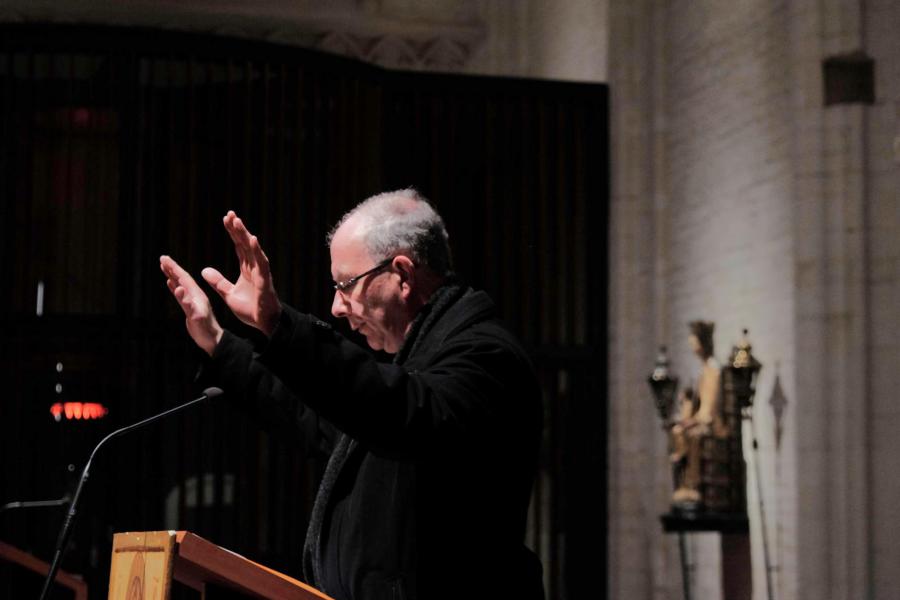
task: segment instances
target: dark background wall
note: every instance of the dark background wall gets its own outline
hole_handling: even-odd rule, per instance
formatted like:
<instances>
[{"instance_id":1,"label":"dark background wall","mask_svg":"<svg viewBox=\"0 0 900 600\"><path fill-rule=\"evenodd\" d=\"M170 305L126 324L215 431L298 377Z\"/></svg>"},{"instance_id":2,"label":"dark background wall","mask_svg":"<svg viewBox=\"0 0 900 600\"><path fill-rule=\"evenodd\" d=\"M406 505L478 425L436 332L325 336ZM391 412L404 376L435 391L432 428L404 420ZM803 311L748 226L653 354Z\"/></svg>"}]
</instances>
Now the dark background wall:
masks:
<instances>
[{"instance_id":1,"label":"dark background wall","mask_svg":"<svg viewBox=\"0 0 900 600\"><path fill-rule=\"evenodd\" d=\"M578 598L605 579L606 544L606 343L608 153L606 86L389 72L349 61L291 48L202 36L106 28L5 26L0 33L0 274L6 289L0 297L4 394L0 424L0 501L59 497L70 489L92 447L105 433L195 395L191 380L199 361L159 272L157 256L170 253L195 273L208 264L234 275L234 254L219 221L227 209L235 209L259 236L272 262L278 291L291 304L327 317L331 290L325 232L345 210L372 193L412 185L431 198L447 222L458 270L469 282L492 293L509 325L532 351L542 379L547 417L540 479L536 487L527 542L542 555L549 598ZM302 540L321 465L302 456L285 437L268 433L229 407L204 408L119 441L98 457L64 569L86 574L95 598L105 597L112 532L184 528L290 574L299 574ZM63 513L56 508L0 512L0 538L48 560ZM48 408L57 400L101 401L110 413L103 421L54 422ZM43 282L43 316L35 316L38 282ZM26 581L6 565L0 581ZM0 592L16 597L9 582ZM227 325L242 330L220 310Z\"/></svg>"}]
</instances>

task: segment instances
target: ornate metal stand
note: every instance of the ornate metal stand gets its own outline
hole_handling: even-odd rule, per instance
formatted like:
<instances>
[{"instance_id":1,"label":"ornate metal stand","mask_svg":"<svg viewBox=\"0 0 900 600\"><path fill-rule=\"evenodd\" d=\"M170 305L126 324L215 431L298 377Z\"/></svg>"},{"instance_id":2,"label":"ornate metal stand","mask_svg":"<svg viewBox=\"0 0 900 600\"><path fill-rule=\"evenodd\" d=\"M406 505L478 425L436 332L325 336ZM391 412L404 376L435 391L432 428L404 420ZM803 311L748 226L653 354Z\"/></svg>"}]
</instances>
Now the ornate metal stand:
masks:
<instances>
[{"instance_id":1,"label":"ornate metal stand","mask_svg":"<svg viewBox=\"0 0 900 600\"><path fill-rule=\"evenodd\" d=\"M762 365L752 356L752 347L747 338L747 332L745 328L741 341L734 349L729 361L733 377L734 392L741 404L742 418L749 421L751 432L754 469L759 509L761 534L765 567L767 594L768 600L774 600L773 586L771 573L773 569L770 559L762 481L759 449L755 423L753 416L753 402L757 377Z\"/></svg>"}]
</instances>

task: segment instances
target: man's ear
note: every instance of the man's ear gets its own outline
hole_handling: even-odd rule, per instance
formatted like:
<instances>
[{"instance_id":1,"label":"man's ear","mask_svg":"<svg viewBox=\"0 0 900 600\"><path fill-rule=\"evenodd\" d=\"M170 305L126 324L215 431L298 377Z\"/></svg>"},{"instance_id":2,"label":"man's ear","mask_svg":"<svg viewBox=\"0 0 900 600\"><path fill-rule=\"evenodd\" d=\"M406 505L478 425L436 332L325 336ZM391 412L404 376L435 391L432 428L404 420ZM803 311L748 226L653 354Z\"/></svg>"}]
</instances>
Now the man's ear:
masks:
<instances>
[{"instance_id":1,"label":"man's ear","mask_svg":"<svg viewBox=\"0 0 900 600\"><path fill-rule=\"evenodd\" d=\"M416 274L415 265L411 259L404 255L398 255L393 260L392 265L400 277L401 293L405 299L411 294L416 282Z\"/></svg>"}]
</instances>

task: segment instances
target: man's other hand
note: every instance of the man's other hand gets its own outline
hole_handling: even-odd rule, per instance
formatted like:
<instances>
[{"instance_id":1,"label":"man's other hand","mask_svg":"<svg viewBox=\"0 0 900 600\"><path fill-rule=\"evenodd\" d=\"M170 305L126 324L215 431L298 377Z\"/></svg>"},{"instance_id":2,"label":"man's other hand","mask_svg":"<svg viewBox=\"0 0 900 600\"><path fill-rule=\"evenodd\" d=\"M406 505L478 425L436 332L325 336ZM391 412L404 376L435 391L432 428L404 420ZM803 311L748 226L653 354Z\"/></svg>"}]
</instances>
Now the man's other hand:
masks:
<instances>
[{"instance_id":1,"label":"man's other hand","mask_svg":"<svg viewBox=\"0 0 900 600\"><path fill-rule=\"evenodd\" d=\"M196 344L211 356L224 331L219 324L213 312L209 299L189 273L170 257L165 255L160 257L160 268L167 278L167 286L179 304L185 315L185 323L189 334Z\"/></svg>"}]
</instances>

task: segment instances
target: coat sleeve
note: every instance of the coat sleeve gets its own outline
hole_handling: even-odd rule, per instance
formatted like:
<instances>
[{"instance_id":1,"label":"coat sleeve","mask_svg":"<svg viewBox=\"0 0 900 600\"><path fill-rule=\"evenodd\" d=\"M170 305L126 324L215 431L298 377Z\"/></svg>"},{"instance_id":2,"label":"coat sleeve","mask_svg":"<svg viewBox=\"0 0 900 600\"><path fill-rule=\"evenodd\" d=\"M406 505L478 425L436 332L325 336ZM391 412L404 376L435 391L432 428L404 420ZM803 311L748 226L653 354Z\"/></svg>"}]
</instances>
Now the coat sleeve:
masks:
<instances>
[{"instance_id":1,"label":"coat sleeve","mask_svg":"<svg viewBox=\"0 0 900 600\"><path fill-rule=\"evenodd\" d=\"M204 366L201 378L205 385L219 385L223 389L230 404L247 414L267 430L299 445L310 455L329 455L333 446L336 433L334 426L306 404L261 362L249 342L226 331L211 358Z\"/></svg>"},{"instance_id":2,"label":"coat sleeve","mask_svg":"<svg viewBox=\"0 0 900 600\"><path fill-rule=\"evenodd\" d=\"M398 457L418 458L437 450L457 449L466 444L477 444L495 433L502 424L517 430L516 415L530 419L530 406L514 406L517 401L526 405L537 388L530 365L522 354L513 351L500 339L487 335L458 335L440 347L421 369L410 370L398 365L378 363L370 354L346 339L323 322L286 307L261 360L292 392L302 397L307 404L341 430L379 451Z\"/></svg>"}]
</instances>

